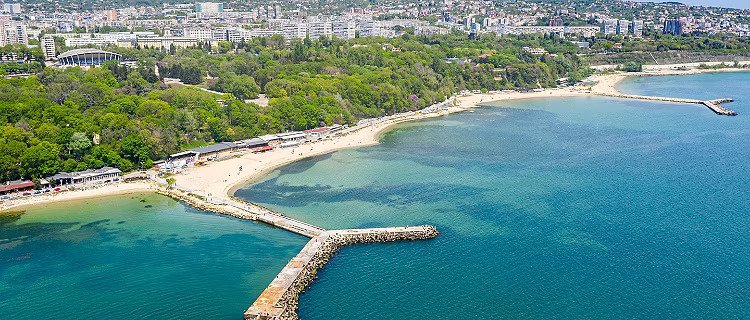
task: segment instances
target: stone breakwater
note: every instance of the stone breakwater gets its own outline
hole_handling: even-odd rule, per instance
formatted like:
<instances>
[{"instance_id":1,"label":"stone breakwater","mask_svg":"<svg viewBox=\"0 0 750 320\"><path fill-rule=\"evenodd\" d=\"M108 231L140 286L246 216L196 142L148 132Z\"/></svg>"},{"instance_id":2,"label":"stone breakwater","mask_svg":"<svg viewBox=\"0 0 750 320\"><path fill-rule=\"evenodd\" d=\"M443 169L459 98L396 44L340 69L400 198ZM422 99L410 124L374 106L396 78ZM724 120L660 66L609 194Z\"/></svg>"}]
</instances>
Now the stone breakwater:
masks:
<instances>
[{"instance_id":1,"label":"stone breakwater","mask_svg":"<svg viewBox=\"0 0 750 320\"><path fill-rule=\"evenodd\" d=\"M262 222L295 233L311 238L317 236L325 230L316 226L294 219L260 206L242 201L238 199L212 199L209 201L206 197L183 190L173 189L159 189L157 193L182 201L196 208L242 219Z\"/></svg>"},{"instance_id":2,"label":"stone breakwater","mask_svg":"<svg viewBox=\"0 0 750 320\"><path fill-rule=\"evenodd\" d=\"M437 229L432 226L419 226L415 227L406 227L339 230L327 231L316 237L312 238L297 256L292 259L245 313L245 320L275 320L298 319L297 313L299 297L306 287L312 283L316 277L317 271L325 265L339 249L347 245L367 243L431 239L438 235Z\"/></svg>"},{"instance_id":3,"label":"stone breakwater","mask_svg":"<svg viewBox=\"0 0 750 320\"><path fill-rule=\"evenodd\" d=\"M666 97L652 96L632 95L628 94L604 92L595 92L595 94L603 96L627 99L644 100L668 102L673 103L696 104L704 105L705 106L718 115L733 116L737 116L736 112L721 106L721 103L733 102L734 100L730 98L725 98L703 101L702 100L678 98Z\"/></svg>"},{"instance_id":4,"label":"stone breakwater","mask_svg":"<svg viewBox=\"0 0 750 320\"><path fill-rule=\"evenodd\" d=\"M200 195L183 190L164 188L155 192L186 203L196 208L242 219L266 223L311 238L299 254L290 260L287 264L244 314L245 320L273 320L298 319L297 313L299 296L316 278L317 271L325 265L339 249L347 245L384 242L424 240L436 237L439 231L433 226L424 226L358 229L328 230L297 220L290 218L266 208L236 199L208 199Z\"/></svg>"}]
</instances>

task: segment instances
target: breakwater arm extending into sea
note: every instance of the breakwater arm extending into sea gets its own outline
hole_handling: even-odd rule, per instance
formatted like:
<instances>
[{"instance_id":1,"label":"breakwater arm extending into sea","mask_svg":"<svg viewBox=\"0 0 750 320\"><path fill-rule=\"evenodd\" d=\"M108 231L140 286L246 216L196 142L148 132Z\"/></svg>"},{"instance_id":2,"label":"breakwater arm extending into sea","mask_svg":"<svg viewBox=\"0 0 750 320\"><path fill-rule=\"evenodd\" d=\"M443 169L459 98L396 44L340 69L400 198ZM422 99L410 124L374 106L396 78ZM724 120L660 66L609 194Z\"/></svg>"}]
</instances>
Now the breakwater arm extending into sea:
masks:
<instances>
[{"instance_id":1,"label":"breakwater arm extending into sea","mask_svg":"<svg viewBox=\"0 0 750 320\"><path fill-rule=\"evenodd\" d=\"M262 222L277 227L311 238L298 255L291 259L271 283L247 310L244 315L245 320L275 320L298 319L297 313L299 296L314 280L318 270L324 266L338 250L347 245L357 244L431 239L438 235L438 230L433 226L419 226L361 229L327 230L283 215L266 208L237 199L208 199L200 195L177 189L159 189L158 193L177 199L200 209L243 219Z\"/></svg>"},{"instance_id":2,"label":"breakwater arm extending into sea","mask_svg":"<svg viewBox=\"0 0 750 320\"><path fill-rule=\"evenodd\" d=\"M320 235L311 239L298 255L291 260L246 312L244 316L246 320L298 319L297 312L299 295L315 278L318 270L324 266L339 249L345 246L354 244L411 240L421 240L433 238L439 234L434 226L417 226L415 227L404 227L365 229L337 230L324 232Z\"/></svg>"}]
</instances>

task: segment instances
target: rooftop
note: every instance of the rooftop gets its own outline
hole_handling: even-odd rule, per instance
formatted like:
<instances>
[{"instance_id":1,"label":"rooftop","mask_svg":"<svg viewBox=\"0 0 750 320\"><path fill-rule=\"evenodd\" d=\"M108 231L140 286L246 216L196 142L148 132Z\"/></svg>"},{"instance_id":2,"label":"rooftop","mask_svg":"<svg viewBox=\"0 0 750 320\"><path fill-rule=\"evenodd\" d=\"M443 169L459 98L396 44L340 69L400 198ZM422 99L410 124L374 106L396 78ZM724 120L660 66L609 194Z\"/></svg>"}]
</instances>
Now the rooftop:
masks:
<instances>
[{"instance_id":1,"label":"rooftop","mask_svg":"<svg viewBox=\"0 0 750 320\"><path fill-rule=\"evenodd\" d=\"M90 54L108 54L112 55L121 56L120 54L115 53L97 49L89 48L82 48L80 49L76 49L70 50L60 54L58 57L58 59L70 57L79 55Z\"/></svg>"},{"instance_id":2,"label":"rooftop","mask_svg":"<svg viewBox=\"0 0 750 320\"><path fill-rule=\"evenodd\" d=\"M191 151L204 154L208 153L212 153L219 152L237 147L236 143L230 142L222 142L220 143L211 145L192 149L189 150Z\"/></svg>"},{"instance_id":3,"label":"rooftop","mask_svg":"<svg viewBox=\"0 0 750 320\"><path fill-rule=\"evenodd\" d=\"M61 172L57 174L52 177L53 180L64 179L78 179L82 178L93 177L106 174L121 173L123 172L117 168L109 167L104 167L97 169L90 169L82 171L69 173L65 172Z\"/></svg>"}]
</instances>

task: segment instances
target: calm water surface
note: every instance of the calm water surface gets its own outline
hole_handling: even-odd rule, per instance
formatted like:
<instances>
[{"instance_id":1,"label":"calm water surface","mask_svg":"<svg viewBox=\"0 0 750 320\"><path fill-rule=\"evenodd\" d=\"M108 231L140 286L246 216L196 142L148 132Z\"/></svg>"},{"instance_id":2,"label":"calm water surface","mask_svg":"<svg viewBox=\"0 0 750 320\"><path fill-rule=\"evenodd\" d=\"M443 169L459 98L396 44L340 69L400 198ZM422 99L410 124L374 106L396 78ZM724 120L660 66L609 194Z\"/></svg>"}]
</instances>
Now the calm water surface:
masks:
<instances>
[{"instance_id":1,"label":"calm water surface","mask_svg":"<svg viewBox=\"0 0 750 320\"><path fill-rule=\"evenodd\" d=\"M0 320L74 319L241 319L244 311L283 267L304 246L305 238L250 222L203 212L158 195L128 195L35 208L19 216L0 215Z\"/></svg>"},{"instance_id":2,"label":"calm water surface","mask_svg":"<svg viewBox=\"0 0 750 320\"><path fill-rule=\"evenodd\" d=\"M300 298L302 319L426 319L750 319L750 149L750 74L742 73L634 79L620 85L623 91L694 98L734 97L738 102L726 105L740 113L739 117L721 117L700 106L592 98L504 102L480 110L401 126L385 135L380 146L344 151L299 162L278 170L262 181L237 192L239 196L265 204L300 219L329 228L343 228L435 224L443 233L433 241L347 247L320 272L318 281Z\"/></svg>"}]
</instances>

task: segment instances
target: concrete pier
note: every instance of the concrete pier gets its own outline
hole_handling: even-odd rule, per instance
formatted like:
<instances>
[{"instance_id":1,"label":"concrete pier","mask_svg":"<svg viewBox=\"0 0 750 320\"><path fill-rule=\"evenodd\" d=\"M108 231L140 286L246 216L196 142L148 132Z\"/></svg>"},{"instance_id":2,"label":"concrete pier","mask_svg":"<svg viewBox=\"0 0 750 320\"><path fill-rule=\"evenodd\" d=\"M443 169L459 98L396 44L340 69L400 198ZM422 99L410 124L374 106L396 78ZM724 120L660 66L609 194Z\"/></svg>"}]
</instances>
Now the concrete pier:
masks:
<instances>
[{"instance_id":1,"label":"concrete pier","mask_svg":"<svg viewBox=\"0 0 750 320\"><path fill-rule=\"evenodd\" d=\"M722 103L733 102L734 100L730 98L726 98L704 101L694 99L674 98L670 97L648 96L636 95L596 92L598 95L618 98L657 101L676 103L695 104L700 104L707 107L718 115L735 116L738 114L734 111L730 110L720 105Z\"/></svg>"},{"instance_id":2,"label":"concrete pier","mask_svg":"<svg viewBox=\"0 0 750 320\"><path fill-rule=\"evenodd\" d=\"M237 199L213 199L210 201L200 195L182 190L174 189L159 190L158 193L183 201L197 208L242 219L262 222L282 229L308 237L315 237L321 234L325 229L294 219L260 206Z\"/></svg>"},{"instance_id":3,"label":"concrete pier","mask_svg":"<svg viewBox=\"0 0 750 320\"><path fill-rule=\"evenodd\" d=\"M437 228L430 226L419 226L415 227L406 227L338 230L326 231L311 239L298 255L292 259L244 314L245 320L275 320L298 319L297 312L299 294L314 280L318 269L322 268L341 247L352 244L361 243L386 242L409 240L418 240L434 238L438 235Z\"/></svg>"}]
</instances>

